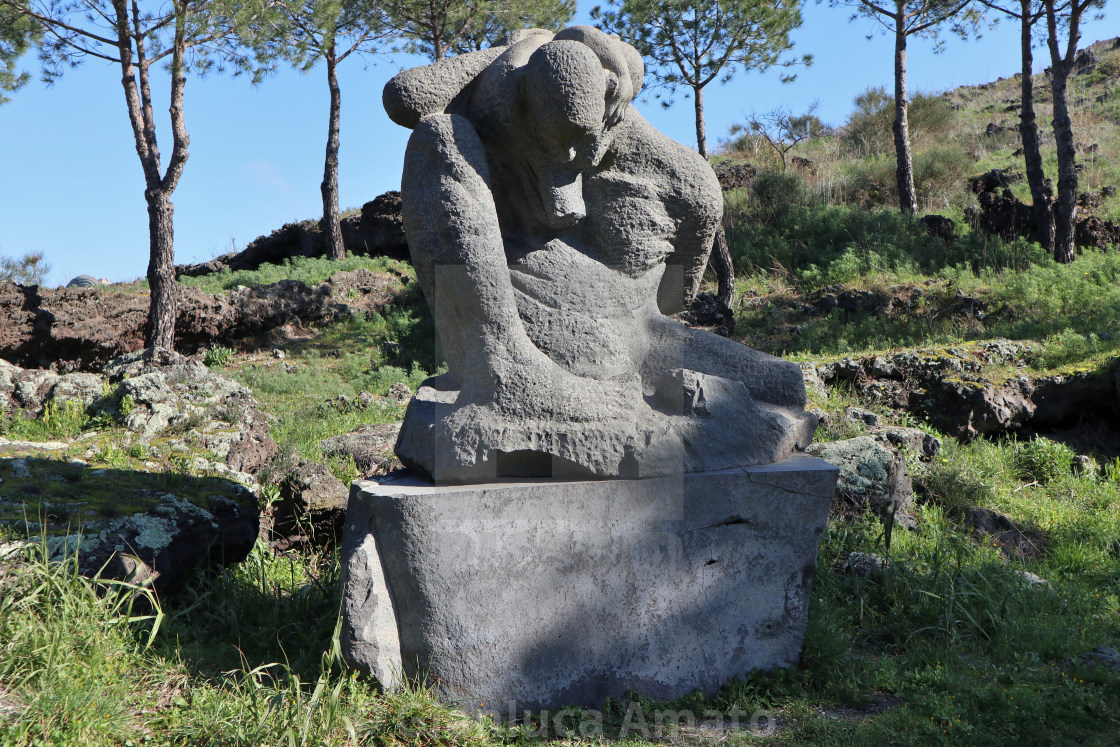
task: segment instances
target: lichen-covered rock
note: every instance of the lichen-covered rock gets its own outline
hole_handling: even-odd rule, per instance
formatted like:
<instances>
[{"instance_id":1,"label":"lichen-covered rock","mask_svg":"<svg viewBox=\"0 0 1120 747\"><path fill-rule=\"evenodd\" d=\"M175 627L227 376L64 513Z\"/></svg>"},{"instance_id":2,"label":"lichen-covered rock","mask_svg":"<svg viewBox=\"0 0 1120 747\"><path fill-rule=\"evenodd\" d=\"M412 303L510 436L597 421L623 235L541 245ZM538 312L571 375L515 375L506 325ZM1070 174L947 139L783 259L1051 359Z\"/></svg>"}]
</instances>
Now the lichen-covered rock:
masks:
<instances>
[{"instance_id":1,"label":"lichen-covered rock","mask_svg":"<svg viewBox=\"0 0 1120 747\"><path fill-rule=\"evenodd\" d=\"M908 450L923 460L928 461L933 459L941 452L941 439L916 428L887 425L878 425L869 429L871 436L881 443L889 444L895 448Z\"/></svg>"},{"instance_id":2,"label":"lichen-covered rock","mask_svg":"<svg viewBox=\"0 0 1120 747\"><path fill-rule=\"evenodd\" d=\"M908 516L913 504L913 489L905 461L899 452L880 443L867 435L846 440L814 444L807 449L808 453L821 458L839 468L840 474L833 506L842 511L871 511L884 518L893 511L896 519L904 525L913 521Z\"/></svg>"},{"instance_id":3,"label":"lichen-covered rock","mask_svg":"<svg viewBox=\"0 0 1120 747\"><path fill-rule=\"evenodd\" d=\"M172 591L196 569L238 563L249 553L256 539L259 513L255 494L230 480L111 469L93 469L83 464L43 458L0 459L0 527L10 534L45 535L54 554L77 553L82 573L152 585L161 593Z\"/></svg>"},{"instance_id":4,"label":"lichen-covered rock","mask_svg":"<svg viewBox=\"0 0 1120 747\"><path fill-rule=\"evenodd\" d=\"M113 360L106 366L105 373L109 382L114 385L117 402L129 401L125 421L128 428L150 439L171 430L193 430L199 446L223 457L230 468L239 473L257 474L275 455L278 447L268 434L271 424L271 417L259 410L251 391L230 379L212 371L200 362L171 351L157 349L149 354L143 351L129 354Z\"/></svg>"}]
</instances>

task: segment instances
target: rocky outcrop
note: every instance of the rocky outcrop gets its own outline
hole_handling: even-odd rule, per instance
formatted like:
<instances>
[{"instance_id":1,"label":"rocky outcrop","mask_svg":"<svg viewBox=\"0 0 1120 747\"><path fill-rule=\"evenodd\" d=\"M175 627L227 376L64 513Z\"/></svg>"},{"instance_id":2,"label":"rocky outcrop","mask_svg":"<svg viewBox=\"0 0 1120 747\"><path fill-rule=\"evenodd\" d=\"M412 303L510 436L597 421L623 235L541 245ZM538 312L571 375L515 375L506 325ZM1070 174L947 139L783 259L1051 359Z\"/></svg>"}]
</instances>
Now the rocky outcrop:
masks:
<instances>
[{"instance_id":1,"label":"rocky outcrop","mask_svg":"<svg viewBox=\"0 0 1120 747\"><path fill-rule=\"evenodd\" d=\"M176 267L177 277L193 277L222 271L255 270L265 263L278 264L295 257L317 257L325 255L326 245L317 219L288 224L266 236L257 237L243 251L220 256L207 262ZM409 257L401 216L401 200L399 192L390 191L363 205L359 215L343 218L340 222L344 247L348 254L389 257L406 261Z\"/></svg>"},{"instance_id":2,"label":"rocky outcrop","mask_svg":"<svg viewBox=\"0 0 1120 747\"><path fill-rule=\"evenodd\" d=\"M851 386L864 400L919 415L938 430L968 441L979 436L994 436L1025 429L1037 431L1060 427L1083 417L1113 419L1120 417L1120 358L1098 370L1047 376L1028 376L1025 367L1030 358L1041 351L1040 343L993 340L948 348L907 350L890 355L869 356L857 359L848 358L815 368L817 376L827 384Z\"/></svg>"},{"instance_id":3,"label":"rocky outcrop","mask_svg":"<svg viewBox=\"0 0 1120 747\"><path fill-rule=\"evenodd\" d=\"M330 457L350 457L359 471L367 478L384 474L403 467L393 451L400 429L400 423L366 425L350 433L323 439L320 443L324 455Z\"/></svg>"},{"instance_id":4,"label":"rocky outcrop","mask_svg":"<svg viewBox=\"0 0 1120 747\"><path fill-rule=\"evenodd\" d=\"M276 455L277 447L269 434L272 418L260 410L250 390L216 373L198 361L164 349L127 354L110 362L102 375L76 373L61 375L42 370L26 370L0 360L0 410L8 419L18 413L29 418L40 418L51 408L55 418L72 408L70 415L75 421L92 415L124 426L143 444L160 438L163 448L193 455L198 470L222 475L252 485L254 476Z\"/></svg>"},{"instance_id":5,"label":"rocky outcrop","mask_svg":"<svg viewBox=\"0 0 1120 747\"><path fill-rule=\"evenodd\" d=\"M998 549L1004 558L1021 562L1041 557L1049 539L1044 533L1036 529L1021 526L1012 521L1008 517L989 509L974 507L967 510L964 519L965 525L971 529L974 536L984 542L989 542Z\"/></svg>"},{"instance_id":6,"label":"rocky outcrop","mask_svg":"<svg viewBox=\"0 0 1120 747\"><path fill-rule=\"evenodd\" d=\"M259 409L251 391L232 380L214 373L200 362L163 349L150 352L141 351L113 360L105 369L110 401L116 407L128 429L147 439L170 432L184 434L194 447L204 449L215 458L209 466L213 471L238 475L254 475L266 466L277 453L276 444L269 435L272 418Z\"/></svg>"},{"instance_id":7,"label":"rocky outcrop","mask_svg":"<svg viewBox=\"0 0 1120 747\"><path fill-rule=\"evenodd\" d=\"M757 174L757 168L748 163L726 160L713 165L722 190L727 191L748 186Z\"/></svg>"},{"instance_id":8,"label":"rocky outcrop","mask_svg":"<svg viewBox=\"0 0 1120 747\"><path fill-rule=\"evenodd\" d=\"M708 292L701 292L690 303L687 309L677 314L677 318L688 326L707 330L724 337L729 337L733 334L735 326L734 314L727 305L719 301L716 295Z\"/></svg>"},{"instance_id":9,"label":"rocky outcrop","mask_svg":"<svg viewBox=\"0 0 1120 747\"><path fill-rule=\"evenodd\" d=\"M21 416L68 423L84 433L57 443L0 439L0 534L46 536L54 553L77 553L82 573L152 585L161 592L171 590L197 569L240 562L254 545L259 523L255 477L275 456L277 448L269 434L272 418L260 410L250 391L199 362L165 349L127 354L108 363L103 374L75 373L61 375L41 370L26 370L0 360L0 409L5 417ZM87 459L114 465L100 469L88 465ZM84 459L66 458L76 453ZM97 428L88 428L91 417Z\"/></svg>"},{"instance_id":10,"label":"rocky outcrop","mask_svg":"<svg viewBox=\"0 0 1120 747\"><path fill-rule=\"evenodd\" d=\"M142 348L149 301L147 294L114 293L95 288L44 289L0 282L0 357L23 367L67 371L94 371L113 358ZM285 329L325 325L360 314L381 310L403 287L400 277L360 269L337 273L328 280L311 287L299 281L286 280L270 285L251 288L240 287L229 293L209 294L185 286L180 291L175 343L181 352L193 352L202 347L248 340L267 344Z\"/></svg>"},{"instance_id":11,"label":"rocky outcrop","mask_svg":"<svg viewBox=\"0 0 1120 747\"><path fill-rule=\"evenodd\" d=\"M1037 225L1032 206L1020 200L1011 193L1010 185L1023 179L1023 173L1007 170L994 169L970 180L969 186L977 195L979 209L968 208L966 215L973 227L1008 241L1021 237L1037 241ZM1089 211L1100 204L1100 195L1085 193L1078 197L1079 215L1075 224L1075 242L1078 247L1104 248L1110 246L1120 245L1120 224L1090 215Z\"/></svg>"}]
</instances>

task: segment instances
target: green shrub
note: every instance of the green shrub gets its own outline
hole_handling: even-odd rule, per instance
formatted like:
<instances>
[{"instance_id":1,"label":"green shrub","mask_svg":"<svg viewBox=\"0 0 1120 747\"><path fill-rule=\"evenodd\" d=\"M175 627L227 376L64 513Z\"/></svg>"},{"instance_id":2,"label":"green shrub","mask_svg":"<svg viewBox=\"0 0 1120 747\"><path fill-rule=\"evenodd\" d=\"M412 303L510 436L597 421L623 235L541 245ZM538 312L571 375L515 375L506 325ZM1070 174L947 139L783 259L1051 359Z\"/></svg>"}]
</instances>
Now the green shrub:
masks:
<instances>
[{"instance_id":1,"label":"green shrub","mask_svg":"<svg viewBox=\"0 0 1120 747\"><path fill-rule=\"evenodd\" d=\"M843 187L847 200L868 209L897 203L896 162L893 155L878 154L860 160L847 163L842 167Z\"/></svg>"},{"instance_id":2,"label":"green shrub","mask_svg":"<svg viewBox=\"0 0 1120 747\"><path fill-rule=\"evenodd\" d=\"M781 171L765 170L759 172L750 183L749 192L754 215L769 225L777 223L785 217L791 206L807 204L808 189L804 179L799 173L792 171Z\"/></svg>"},{"instance_id":3,"label":"green shrub","mask_svg":"<svg viewBox=\"0 0 1120 747\"><path fill-rule=\"evenodd\" d=\"M42 285L45 281L52 268L50 264L44 261L44 256L42 252L34 252L26 254L19 258L0 257L0 282L8 281L27 286Z\"/></svg>"},{"instance_id":4,"label":"green shrub","mask_svg":"<svg viewBox=\"0 0 1120 747\"><path fill-rule=\"evenodd\" d=\"M225 367L231 360L236 352L231 348L218 345L207 349L204 355L203 360L204 364L211 367L216 366Z\"/></svg>"},{"instance_id":5,"label":"green shrub","mask_svg":"<svg viewBox=\"0 0 1120 747\"><path fill-rule=\"evenodd\" d=\"M966 180L974 165L972 160L962 147L956 144L934 145L927 150L916 152L912 157L912 166L915 189L920 204L927 209L940 209L951 206L961 206L967 201ZM898 200L897 177L897 162L893 154L872 156L845 164L842 170L844 180L843 186L847 199L869 209L881 206L895 206Z\"/></svg>"},{"instance_id":6,"label":"green shrub","mask_svg":"<svg viewBox=\"0 0 1120 747\"><path fill-rule=\"evenodd\" d=\"M963 148L955 144L947 144L934 146L914 156L913 165L915 188L920 204L928 210L964 204L967 199L966 180L974 165L973 161Z\"/></svg>"},{"instance_id":7,"label":"green shrub","mask_svg":"<svg viewBox=\"0 0 1120 747\"><path fill-rule=\"evenodd\" d=\"M1016 444L1012 459L1018 477L1024 480L1030 480L1045 484L1070 473L1075 452L1068 446L1037 435L1028 442Z\"/></svg>"},{"instance_id":8,"label":"green shrub","mask_svg":"<svg viewBox=\"0 0 1120 747\"><path fill-rule=\"evenodd\" d=\"M894 152L893 123L895 114L893 96L881 87L870 87L857 96L854 102L855 109L842 129L841 143L848 153L858 156L873 156ZM911 98L908 113L908 125L912 147L947 132L954 122L954 116L951 106L943 97L916 92Z\"/></svg>"}]
</instances>

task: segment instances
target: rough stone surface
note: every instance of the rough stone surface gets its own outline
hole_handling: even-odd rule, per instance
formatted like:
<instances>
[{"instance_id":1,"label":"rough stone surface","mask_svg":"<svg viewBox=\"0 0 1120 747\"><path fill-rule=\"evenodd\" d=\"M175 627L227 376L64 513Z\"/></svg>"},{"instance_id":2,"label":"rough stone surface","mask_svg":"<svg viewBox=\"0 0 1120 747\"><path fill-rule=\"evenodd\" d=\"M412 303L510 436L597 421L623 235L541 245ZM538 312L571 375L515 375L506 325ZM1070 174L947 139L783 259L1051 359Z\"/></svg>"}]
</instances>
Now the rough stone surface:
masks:
<instances>
[{"instance_id":1,"label":"rough stone surface","mask_svg":"<svg viewBox=\"0 0 1120 747\"><path fill-rule=\"evenodd\" d=\"M871 436L881 443L888 444L898 449L905 449L916 455L921 460L928 461L937 457L941 449L941 439L916 428L911 428L898 426L883 425L870 427L869 431Z\"/></svg>"},{"instance_id":2,"label":"rough stone surface","mask_svg":"<svg viewBox=\"0 0 1120 747\"><path fill-rule=\"evenodd\" d=\"M938 430L967 441L980 436L994 436L1028 429L1037 432L1065 427L1083 421L1100 421L1104 427L1120 419L1120 359L1114 359L1098 370L1034 377L1026 375L1026 365L1042 350L1038 343L998 339L946 348L908 350L886 356L872 356L856 359L848 358L815 368L825 384L851 386L866 403L907 411L925 419Z\"/></svg>"},{"instance_id":3,"label":"rough stone surface","mask_svg":"<svg viewBox=\"0 0 1120 747\"><path fill-rule=\"evenodd\" d=\"M904 458L898 451L882 444L867 435L855 438L812 445L808 451L840 469L835 496L836 507L842 511L859 511L869 509L884 518L893 510L896 520L906 524L913 504L913 488Z\"/></svg>"},{"instance_id":4,"label":"rough stone surface","mask_svg":"<svg viewBox=\"0 0 1120 747\"><path fill-rule=\"evenodd\" d=\"M1078 659L1081 665L1090 667L1095 666L1101 666L1120 673L1120 653L1114 648L1105 646L1101 646L1082 654Z\"/></svg>"},{"instance_id":5,"label":"rough stone surface","mask_svg":"<svg viewBox=\"0 0 1120 747\"><path fill-rule=\"evenodd\" d=\"M808 595L837 472L821 460L800 456L774 465L646 480L505 482L470 486L437 486L403 475L352 487L342 552L344 597L342 647L347 661L392 686L400 675L423 671L444 697L476 706L514 701L518 709L566 705L599 706L605 697L622 698L631 688L656 699L680 697L699 689L710 695L726 680L753 670L797 665L807 613Z\"/></svg>"},{"instance_id":6,"label":"rough stone surface","mask_svg":"<svg viewBox=\"0 0 1120 747\"><path fill-rule=\"evenodd\" d=\"M105 367L108 384L115 385L114 402L122 402L126 396L130 398L132 408L124 417L126 426L147 439L169 431L185 430L198 445L222 457L230 469L237 473L256 474L275 456L278 447L269 435L272 419L258 407L250 389L212 371L200 362L163 349L158 349L150 355L142 351L116 358Z\"/></svg>"},{"instance_id":7,"label":"rough stone surface","mask_svg":"<svg viewBox=\"0 0 1120 747\"><path fill-rule=\"evenodd\" d=\"M0 357L27 369L51 369L57 373L78 370L96 372L111 359L143 348L149 300L147 294L109 292L100 288L47 289L0 282ZM360 269L335 274L331 279L311 287L299 281L286 280L270 285L211 294L189 287L179 287L176 347L182 352L194 352L203 347L237 342L264 343L279 339L289 327L322 326L360 314L380 311L403 286L397 276ZM0 398L4 388L4 375L0 369Z\"/></svg>"},{"instance_id":8,"label":"rough stone surface","mask_svg":"<svg viewBox=\"0 0 1120 747\"><path fill-rule=\"evenodd\" d=\"M386 474L402 467L393 451L400 429L400 423L366 425L352 432L321 440L320 445L325 456L348 456L352 457L358 470L367 476Z\"/></svg>"},{"instance_id":9,"label":"rough stone surface","mask_svg":"<svg viewBox=\"0 0 1120 747\"><path fill-rule=\"evenodd\" d=\"M276 455L277 447L269 434L272 418L258 408L251 391L230 379L214 372L197 360L159 348L149 355L141 350L112 360L101 374L73 373L60 376L49 371L20 368L0 360L0 411L9 418L18 412L32 418L41 416L48 404L58 408L77 406L82 412L112 417L147 442L158 437L165 440L167 447L183 446L185 451L205 451L212 455L205 469L252 486L254 476ZM9 451L21 448L64 449L68 444L30 443L24 445L0 438L0 446Z\"/></svg>"},{"instance_id":10,"label":"rough stone surface","mask_svg":"<svg viewBox=\"0 0 1120 747\"><path fill-rule=\"evenodd\" d=\"M327 547L338 541L341 536L350 487L333 475L329 468L319 463L295 456L279 482L280 501L269 509L267 520L267 531L265 535L276 549L285 550L297 547Z\"/></svg>"},{"instance_id":11,"label":"rough stone surface","mask_svg":"<svg viewBox=\"0 0 1120 747\"><path fill-rule=\"evenodd\" d=\"M1039 530L1022 526L1012 521L1006 516L989 509L974 507L968 509L965 515L965 524L972 528L974 536L979 539L993 543L1004 557L1010 560L1023 561L1040 558L1049 542L1049 538Z\"/></svg>"},{"instance_id":12,"label":"rough stone surface","mask_svg":"<svg viewBox=\"0 0 1120 747\"><path fill-rule=\"evenodd\" d=\"M719 184L706 159L655 130L630 104L642 85L643 63L636 49L596 29L577 25L555 34L532 29L511 35L507 44L401 72L387 84L382 98L391 119L411 130L402 180L403 222L418 279L432 310L449 372L421 388L407 411L396 450L403 463L439 482L481 482L500 476L572 475L637 478L766 463L783 459L810 443L816 420L804 412L805 390L798 366L673 320L696 295L724 204Z\"/></svg>"}]
</instances>

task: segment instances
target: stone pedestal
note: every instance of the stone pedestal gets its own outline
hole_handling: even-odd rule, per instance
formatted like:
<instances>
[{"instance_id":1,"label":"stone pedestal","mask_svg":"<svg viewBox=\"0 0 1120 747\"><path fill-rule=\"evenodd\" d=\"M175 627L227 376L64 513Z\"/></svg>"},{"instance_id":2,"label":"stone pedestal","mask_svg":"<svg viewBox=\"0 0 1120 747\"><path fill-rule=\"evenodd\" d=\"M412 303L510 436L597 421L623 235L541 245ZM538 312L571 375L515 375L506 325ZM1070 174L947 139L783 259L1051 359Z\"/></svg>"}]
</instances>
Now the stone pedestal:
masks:
<instances>
[{"instance_id":1,"label":"stone pedestal","mask_svg":"<svg viewBox=\"0 0 1120 747\"><path fill-rule=\"evenodd\" d=\"M646 480L504 482L438 487L407 476L353 484L343 543L343 653L350 664L392 687L403 677L425 676L442 697L478 708L519 711L568 705L594 707L631 689L661 700L700 690L711 695L726 680L754 669L794 666L799 658L819 540L825 525L838 470L819 459L798 455L778 464Z\"/></svg>"}]
</instances>

